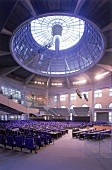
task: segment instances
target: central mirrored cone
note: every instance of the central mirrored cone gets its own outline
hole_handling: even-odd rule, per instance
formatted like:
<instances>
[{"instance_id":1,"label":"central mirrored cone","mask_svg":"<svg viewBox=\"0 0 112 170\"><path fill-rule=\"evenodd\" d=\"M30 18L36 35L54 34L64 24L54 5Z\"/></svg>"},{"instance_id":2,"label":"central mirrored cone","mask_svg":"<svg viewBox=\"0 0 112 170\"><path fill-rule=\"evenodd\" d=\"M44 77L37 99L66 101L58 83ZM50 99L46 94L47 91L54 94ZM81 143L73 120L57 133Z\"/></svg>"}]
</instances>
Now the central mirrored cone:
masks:
<instances>
[{"instance_id":1,"label":"central mirrored cone","mask_svg":"<svg viewBox=\"0 0 112 170\"><path fill-rule=\"evenodd\" d=\"M62 33L62 26L57 24L52 27L53 43L55 44L55 48L56 54L57 56L59 54L60 46L60 40Z\"/></svg>"},{"instance_id":2,"label":"central mirrored cone","mask_svg":"<svg viewBox=\"0 0 112 170\"><path fill-rule=\"evenodd\" d=\"M61 77L73 75L81 73L89 69L95 65L101 58L103 54L104 50L104 41L102 36L96 26L93 25L88 22L83 20L79 18L76 18L73 16L57 15L46 16L40 17L24 24L20 28L19 26L17 30L12 38L10 49L12 53L14 58L20 66L21 66L25 69L33 73L46 76L57 77Z\"/></svg>"}]
</instances>

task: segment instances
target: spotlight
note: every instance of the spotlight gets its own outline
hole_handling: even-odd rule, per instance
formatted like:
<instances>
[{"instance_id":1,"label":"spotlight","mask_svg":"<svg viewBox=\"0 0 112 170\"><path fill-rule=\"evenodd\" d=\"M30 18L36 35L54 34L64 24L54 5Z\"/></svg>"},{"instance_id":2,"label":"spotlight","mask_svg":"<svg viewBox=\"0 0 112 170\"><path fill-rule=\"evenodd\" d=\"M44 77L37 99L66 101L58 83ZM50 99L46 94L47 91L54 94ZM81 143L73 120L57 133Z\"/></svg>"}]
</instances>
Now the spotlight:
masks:
<instances>
[{"instance_id":1,"label":"spotlight","mask_svg":"<svg viewBox=\"0 0 112 170\"><path fill-rule=\"evenodd\" d=\"M85 100L88 101L88 99L86 95L87 94L83 94Z\"/></svg>"},{"instance_id":2,"label":"spotlight","mask_svg":"<svg viewBox=\"0 0 112 170\"><path fill-rule=\"evenodd\" d=\"M76 92L79 98L82 99L82 97L81 92L77 89L76 88Z\"/></svg>"}]
</instances>

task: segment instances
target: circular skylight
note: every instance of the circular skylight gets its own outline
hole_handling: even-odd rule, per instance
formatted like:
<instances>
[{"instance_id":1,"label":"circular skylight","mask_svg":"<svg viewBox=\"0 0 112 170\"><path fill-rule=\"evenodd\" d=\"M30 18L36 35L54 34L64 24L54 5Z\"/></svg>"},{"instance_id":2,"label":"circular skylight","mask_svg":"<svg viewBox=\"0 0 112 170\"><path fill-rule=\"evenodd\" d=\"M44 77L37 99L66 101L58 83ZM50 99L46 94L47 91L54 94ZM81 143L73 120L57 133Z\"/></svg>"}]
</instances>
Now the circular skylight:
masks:
<instances>
[{"instance_id":1,"label":"circular skylight","mask_svg":"<svg viewBox=\"0 0 112 170\"><path fill-rule=\"evenodd\" d=\"M62 32L59 39L60 39L60 42L59 49L62 50L69 48L75 45L81 38L83 34L84 30L84 21L78 18L73 17L69 16L49 16L40 18L37 19L32 21L31 24L31 31L32 35L36 42L42 46L44 46L50 44L51 47L48 49L55 50L55 36L53 33L53 29L55 25L55 33L57 28L57 30L58 30L59 26L63 27L62 28L61 32ZM55 34L58 35L58 32L58 31ZM58 27L56 27L57 25Z\"/></svg>"},{"instance_id":2,"label":"circular skylight","mask_svg":"<svg viewBox=\"0 0 112 170\"><path fill-rule=\"evenodd\" d=\"M22 26L17 30L12 38L11 45L11 50L13 54L15 60L23 67L29 71L34 72L32 73L48 76L55 76L59 77L67 75L76 74L87 70L97 63L101 59L104 49L104 41L101 34L95 26L87 22L77 18L69 16L52 15L50 16L42 17L32 21L33 22L28 22Z\"/></svg>"}]
</instances>

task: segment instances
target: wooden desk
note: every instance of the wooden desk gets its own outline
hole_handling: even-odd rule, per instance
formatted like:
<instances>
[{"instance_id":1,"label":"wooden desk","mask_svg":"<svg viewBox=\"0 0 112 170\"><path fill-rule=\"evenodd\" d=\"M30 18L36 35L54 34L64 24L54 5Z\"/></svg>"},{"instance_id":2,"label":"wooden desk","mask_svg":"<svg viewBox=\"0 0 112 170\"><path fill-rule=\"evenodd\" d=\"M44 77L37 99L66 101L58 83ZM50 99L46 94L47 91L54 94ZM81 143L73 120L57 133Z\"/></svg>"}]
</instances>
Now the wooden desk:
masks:
<instances>
[{"instance_id":1,"label":"wooden desk","mask_svg":"<svg viewBox=\"0 0 112 170\"><path fill-rule=\"evenodd\" d=\"M52 135L50 136L54 139L58 139L59 135L59 133L57 132L51 132L53 131L47 133L50 135Z\"/></svg>"},{"instance_id":2,"label":"wooden desk","mask_svg":"<svg viewBox=\"0 0 112 170\"><path fill-rule=\"evenodd\" d=\"M78 134L82 133L82 131L78 131L76 132L72 132L72 137L77 137Z\"/></svg>"}]
</instances>

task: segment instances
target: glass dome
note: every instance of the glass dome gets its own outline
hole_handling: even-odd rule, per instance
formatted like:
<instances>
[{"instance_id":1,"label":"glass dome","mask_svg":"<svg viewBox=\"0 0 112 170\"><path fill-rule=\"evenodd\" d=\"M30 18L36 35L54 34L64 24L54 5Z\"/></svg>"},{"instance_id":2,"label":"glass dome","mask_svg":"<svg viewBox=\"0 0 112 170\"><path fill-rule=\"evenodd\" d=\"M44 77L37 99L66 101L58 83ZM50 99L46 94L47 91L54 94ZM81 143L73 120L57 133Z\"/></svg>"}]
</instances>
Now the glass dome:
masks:
<instances>
[{"instance_id":1,"label":"glass dome","mask_svg":"<svg viewBox=\"0 0 112 170\"><path fill-rule=\"evenodd\" d=\"M63 50L71 47L75 45L81 38L83 34L84 30L84 21L78 18L67 16L48 16L46 17L39 18L37 19L32 21L31 24L31 31L32 35L35 40L39 45L44 46L48 44L49 44L52 46L48 49L52 50L55 50L55 36L59 34L60 36L60 50ZM61 31L61 36L60 34Z\"/></svg>"},{"instance_id":2,"label":"glass dome","mask_svg":"<svg viewBox=\"0 0 112 170\"><path fill-rule=\"evenodd\" d=\"M11 50L13 54L14 59L23 67L29 71L34 72L32 73L48 76L56 76L60 77L62 76L76 74L87 70L97 63L101 59L104 48L104 42L102 37L97 28L91 24L78 18L72 16L56 15L46 16L34 20L25 24L17 30L12 38L11 45Z\"/></svg>"}]
</instances>

